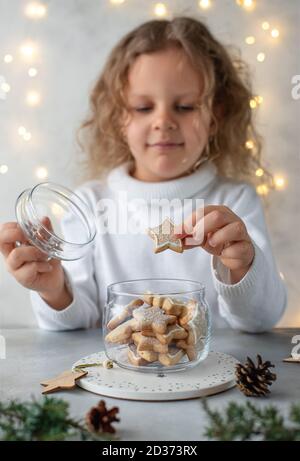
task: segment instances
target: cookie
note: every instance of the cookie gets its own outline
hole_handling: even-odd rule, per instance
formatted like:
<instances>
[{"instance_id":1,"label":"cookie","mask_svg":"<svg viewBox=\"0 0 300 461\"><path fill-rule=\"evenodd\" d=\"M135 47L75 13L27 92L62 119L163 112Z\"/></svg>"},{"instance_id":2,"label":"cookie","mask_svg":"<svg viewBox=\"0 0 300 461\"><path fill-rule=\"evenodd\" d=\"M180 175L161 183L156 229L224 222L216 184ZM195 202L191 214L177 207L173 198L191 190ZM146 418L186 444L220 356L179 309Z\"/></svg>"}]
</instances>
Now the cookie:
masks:
<instances>
[{"instance_id":1,"label":"cookie","mask_svg":"<svg viewBox=\"0 0 300 461\"><path fill-rule=\"evenodd\" d=\"M143 335L144 336L148 337L152 337L156 338L156 332L155 332L152 330L148 330L142 329L141 332Z\"/></svg>"},{"instance_id":2,"label":"cookie","mask_svg":"<svg viewBox=\"0 0 300 461\"><path fill-rule=\"evenodd\" d=\"M134 299L127 305L115 316L108 322L107 327L110 331L114 329L122 323L131 316L134 309L144 304L144 301L141 299Z\"/></svg>"},{"instance_id":3,"label":"cookie","mask_svg":"<svg viewBox=\"0 0 300 461\"><path fill-rule=\"evenodd\" d=\"M192 300L187 303L186 311L184 315L179 318L179 324L183 327L188 331L187 343L190 345L195 345L199 340L204 338L206 334L206 321L205 316L203 312L201 312L200 306L198 302L194 300Z\"/></svg>"},{"instance_id":4,"label":"cookie","mask_svg":"<svg viewBox=\"0 0 300 461\"><path fill-rule=\"evenodd\" d=\"M159 354L157 352L151 351L138 351L138 354L145 360L150 363L156 362L158 359Z\"/></svg>"},{"instance_id":5,"label":"cookie","mask_svg":"<svg viewBox=\"0 0 300 461\"><path fill-rule=\"evenodd\" d=\"M173 324L175 325L170 325L167 329L166 333L162 334L156 334L156 338L160 341L160 343L168 345L172 341L176 339L185 339L188 335L188 333L184 328L177 324Z\"/></svg>"},{"instance_id":6,"label":"cookie","mask_svg":"<svg viewBox=\"0 0 300 461\"><path fill-rule=\"evenodd\" d=\"M193 299L190 299L185 305L180 316L179 322L181 326L182 326L188 323L192 318L194 314L194 310L196 309L197 305L197 301Z\"/></svg>"},{"instance_id":7,"label":"cookie","mask_svg":"<svg viewBox=\"0 0 300 461\"><path fill-rule=\"evenodd\" d=\"M127 354L129 362L133 365L138 366L142 366L147 365L148 362L144 359L138 354L136 346L134 344L130 344L128 348L128 352Z\"/></svg>"},{"instance_id":8,"label":"cookie","mask_svg":"<svg viewBox=\"0 0 300 461\"><path fill-rule=\"evenodd\" d=\"M195 346L194 345L190 345L184 340L180 340L176 341L176 346L179 348L184 349L190 361L192 361L196 360L197 356L197 350Z\"/></svg>"},{"instance_id":9,"label":"cookie","mask_svg":"<svg viewBox=\"0 0 300 461\"><path fill-rule=\"evenodd\" d=\"M181 316L185 314L186 310L186 304L176 300L169 297L168 297L166 298L165 298L163 303L162 308L166 313L166 314L171 315Z\"/></svg>"},{"instance_id":10,"label":"cookie","mask_svg":"<svg viewBox=\"0 0 300 461\"><path fill-rule=\"evenodd\" d=\"M177 364L185 354L185 351L176 347L170 347L168 353L164 354L159 354L158 359L161 364L167 366L171 366Z\"/></svg>"},{"instance_id":11,"label":"cookie","mask_svg":"<svg viewBox=\"0 0 300 461\"><path fill-rule=\"evenodd\" d=\"M117 327L110 332L106 335L105 340L110 343L118 343L123 344L127 342L131 341L131 336L136 327L136 323L135 319L130 319Z\"/></svg>"},{"instance_id":12,"label":"cookie","mask_svg":"<svg viewBox=\"0 0 300 461\"><path fill-rule=\"evenodd\" d=\"M169 249L176 252L181 253L183 252L183 244L182 240L174 236L174 224L167 217L159 226L152 228L148 228L147 232L155 244L154 249L154 253L158 253Z\"/></svg>"},{"instance_id":13,"label":"cookie","mask_svg":"<svg viewBox=\"0 0 300 461\"><path fill-rule=\"evenodd\" d=\"M139 352L144 351L152 351L162 353L167 353L168 351L168 345L166 344L162 344L157 338L151 337L147 337L143 336L141 332L137 332L132 334L132 338L137 347L137 351Z\"/></svg>"},{"instance_id":14,"label":"cookie","mask_svg":"<svg viewBox=\"0 0 300 461\"><path fill-rule=\"evenodd\" d=\"M176 321L176 316L169 315L165 314L163 310L157 307L147 307L141 306L133 311L133 316L137 323L136 327L136 331L147 330L152 330L156 332L161 334L165 333L169 324L174 324Z\"/></svg>"},{"instance_id":15,"label":"cookie","mask_svg":"<svg viewBox=\"0 0 300 461\"><path fill-rule=\"evenodd\" d=\"M152 302L154 295L151 291L147 290L143 295L142 298L147 304L152 305Z\"/></svg>"},{"instance_id":16,"label":"cookie","mask_svg":"<svg viewBox=\"0 0 300 461\"><path fill-rule=\"evenodd\" d=\"M165 298L161 296L157 295L154 295L152 299L152 303L151 303L153 307L157 307L161 308L164 302Z\"/></svg>"}]
</instances>

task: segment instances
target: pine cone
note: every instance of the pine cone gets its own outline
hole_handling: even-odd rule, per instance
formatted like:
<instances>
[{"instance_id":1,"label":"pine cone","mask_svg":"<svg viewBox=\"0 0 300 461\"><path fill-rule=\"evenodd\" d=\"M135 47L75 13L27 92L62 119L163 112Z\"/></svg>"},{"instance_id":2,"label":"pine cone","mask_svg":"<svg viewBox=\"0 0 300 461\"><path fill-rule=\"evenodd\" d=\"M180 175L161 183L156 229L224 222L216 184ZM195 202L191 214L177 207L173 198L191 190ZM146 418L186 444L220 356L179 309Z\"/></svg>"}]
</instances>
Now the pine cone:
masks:
<instances>
[{"instance_id":1,"label":"pine cone","mask_svg":"<svg viewBox=\"0 0 300 461\"><path fill-rule=\"evenodd\" d=\"M107 410L105 402L101 400L96 407L92 407L86 416L86 423L88 428L91 432L102 433L104 432L109 433L116 433L115 428L110 424L113 422L117 422L121 421L115 416L119 411L119 407L114 407L109 410Z\"/></svg>"},{"instance_id":2,"label":"pine cone","mask_svg":"<svg viewBox=\"0 0 300 461\"><path fill-rule=\"evenodd\" d=\"M268 386L272 385L272 381L276 381L276 374L270 372L269 368L275 366L269 361L263 362L261 355L257 355L257 367L252 360L248 356L245 365L239 364L236 365L236 382L239 389L247 396L264 396L270 392Z\"/></svg>"}]
</instances>

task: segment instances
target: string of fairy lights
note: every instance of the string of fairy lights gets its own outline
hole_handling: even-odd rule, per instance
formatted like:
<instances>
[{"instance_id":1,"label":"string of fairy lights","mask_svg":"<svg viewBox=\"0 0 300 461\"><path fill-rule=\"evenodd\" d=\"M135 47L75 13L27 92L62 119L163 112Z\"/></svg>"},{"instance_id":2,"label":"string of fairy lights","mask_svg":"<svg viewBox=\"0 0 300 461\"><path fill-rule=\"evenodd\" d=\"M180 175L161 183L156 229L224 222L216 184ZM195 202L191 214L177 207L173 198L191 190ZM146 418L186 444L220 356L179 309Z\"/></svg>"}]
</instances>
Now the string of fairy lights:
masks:
<instances>
[{"instance_id":1,"label":"string of fairy lights","mask_svg":"<svg viewBox=\"0 0 300 461\"><path fill-rule=\"evenodd\" d=\"M32 89L25 94L24 103L32 108L42 105L42 95L35 87L34 81L38 78L39 70L36 64L38 55L41 51L39 46L36 42L28 40L20 44L19 49L14 53L6 52L2 58L3 67L11 66L17 61L17 65L20 59L28 65L27 74L28 78L32 80ZM29 1L25 6L23 13L25 17L33 21L46 20L48 13L48 9L47 5L39 1ZM152 6L152 13L154 17L163 18L170 16L171 12L166 2L157 2L148 1ZM0 74L0 102L8 100L14 89L5 76L5 68L2 76ZM261 24L261 29L275 42L280 39L280 31L267 20L263 20ZM32 142L34 135L29 128L22 125L17 128L17 134L24 143ZM258 0L232 0L237 6L248 12L255 10ZM257 177L261 179L261 184L257 188L258 195L266 195L270 192L267 184L264 184L263 179L265 173L262 168L258 168L255 173ZM274 174L274 185L277 190L284 190L287 185L286 177L281 174ZM198 0L196 3L200 10L208 10L216 7L214 0ZM252 110L257 110L264 102L264 97L261 95L255 95L250 101L250 106ZM35 171L35 175L38 179L45 180L48 176L48 171L47 166L38 166ZM131 0L106 0L113 6L118 7L125 7ZM263 64L267 58L266 53L263 49L257 52L256 58L258 65ZM250 35L245 37L245 44L252 46L255 44L261 46L255 35ZM246 148L249 149L249 153L255 149L255 142L250 138L246 143ZM9 170L8 165L0 163L0 174L7 174Z\"/></svg>"}]
</instances>

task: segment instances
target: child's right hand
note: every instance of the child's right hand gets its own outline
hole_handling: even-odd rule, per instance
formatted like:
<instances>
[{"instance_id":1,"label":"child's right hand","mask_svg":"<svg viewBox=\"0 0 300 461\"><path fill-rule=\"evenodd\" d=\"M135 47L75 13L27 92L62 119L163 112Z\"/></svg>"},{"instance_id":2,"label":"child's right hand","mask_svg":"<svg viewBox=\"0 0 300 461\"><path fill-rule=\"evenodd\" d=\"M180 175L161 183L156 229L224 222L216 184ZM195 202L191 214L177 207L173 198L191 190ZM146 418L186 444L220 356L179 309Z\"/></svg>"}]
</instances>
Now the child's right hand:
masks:
<instances>
[{"instance_id":1,"label":"child's right hand","mask_svg":"<svg viewBox=\"0 0 300 461\"><path fill-rule=\"evenodd\" d=\"M51 260L47 263L47 255L34 246L29 245L21 228L17 222L7 222L0 225L0 250L4 257L6 262L7 269L19 283L25 287L38 292L44 298L50 298L55 294L63 293L65 285L65 275L60 261L55 259ZM51 223L49 219L45 217L42 222L47 228L51 229ZM22 245L16 248L16 241L19 241Z\"/></svg>"}]
</instances>

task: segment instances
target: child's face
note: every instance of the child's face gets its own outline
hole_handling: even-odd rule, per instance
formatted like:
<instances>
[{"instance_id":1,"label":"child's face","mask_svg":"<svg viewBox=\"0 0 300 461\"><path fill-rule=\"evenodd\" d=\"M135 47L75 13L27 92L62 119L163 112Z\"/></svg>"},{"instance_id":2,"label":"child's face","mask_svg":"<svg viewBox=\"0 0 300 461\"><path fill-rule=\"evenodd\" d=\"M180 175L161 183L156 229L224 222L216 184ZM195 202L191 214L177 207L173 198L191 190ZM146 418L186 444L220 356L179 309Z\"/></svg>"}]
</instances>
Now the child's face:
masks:
<instances>
[{"instance_id":1,"label":"child's face","mask_svg":"<svg viewBox=\"0 0 300 461\"><path fill-rule=\"evenodd\" d=\"M129 108L129 112L124 125L123 131L132 154L135 159L135 170L131 173L135 178L145 181L161 181L184 176L191 167L199 158L207 142L210 131L211 116L207 109L197 110L195 106L200 99L203 85L202 79L193 67L187 56L181 49L170 48L165 50L149 54L140 55L130 69L128 77L129 83L126 96Z\"/></svg>"}]
</instances>

